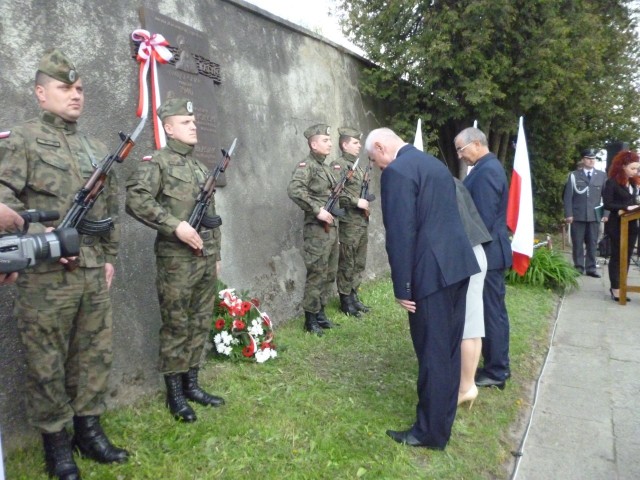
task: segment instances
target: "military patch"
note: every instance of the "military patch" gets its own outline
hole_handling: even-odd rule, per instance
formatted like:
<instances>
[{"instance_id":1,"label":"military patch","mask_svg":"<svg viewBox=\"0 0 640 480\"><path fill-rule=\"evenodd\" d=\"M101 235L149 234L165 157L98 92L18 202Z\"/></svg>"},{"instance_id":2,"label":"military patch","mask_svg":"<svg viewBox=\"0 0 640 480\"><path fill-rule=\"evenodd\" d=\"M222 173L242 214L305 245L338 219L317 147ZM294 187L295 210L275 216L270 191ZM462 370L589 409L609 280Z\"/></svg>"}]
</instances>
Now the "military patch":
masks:
<instances>
[{"instance_id":1,"label":"military patch","mask_svg":"<svg viewBox=\"0 0 640 480\"><path fill-rule=\"evenodd\" d=\"M10 136L11 132L12 131L3 131L5 132L0 132L0 139L8 138Z\"/></svg>"},{"instance_id":2,"label":"military patch","mask_svg":"<svg viewBox=\"0 0 640 480\"><path fill-rule=\"evenodd\" d=\"M299 163L298 167L301 168L306 167L306 162L303 162Z\"/></svg>"},{"instance_id":3,"label":"military patch","mask_svg":"<svg viewBox=\"0 0 640 480\"><path fill-rule=\"evenodd\" d=\"M337 164L333 166L333 169L336 170L341 170L341 166Z\"/></svg>"},{"instance_id":4,"label":"military patch","mask_svg":"<svg viewBox=\"0 0 640 480\"><path fill-rule=\"evenodd\" d=\"M61 146L60 142L53 140L38 138L36 138L36 142L39 144L47 146L55 147L59 148Z\"/></svg>"},{"instance_id":5,"label":"military patch","mask_svg":"<svg viewBox=\"0 0 640 480\"><path fill-rule=\"evenodd\" d=\"M142 161L148 161L152 160L153 157L150 155L146 156L145 155L142 159Z\"/></svg>"}]
</instances>

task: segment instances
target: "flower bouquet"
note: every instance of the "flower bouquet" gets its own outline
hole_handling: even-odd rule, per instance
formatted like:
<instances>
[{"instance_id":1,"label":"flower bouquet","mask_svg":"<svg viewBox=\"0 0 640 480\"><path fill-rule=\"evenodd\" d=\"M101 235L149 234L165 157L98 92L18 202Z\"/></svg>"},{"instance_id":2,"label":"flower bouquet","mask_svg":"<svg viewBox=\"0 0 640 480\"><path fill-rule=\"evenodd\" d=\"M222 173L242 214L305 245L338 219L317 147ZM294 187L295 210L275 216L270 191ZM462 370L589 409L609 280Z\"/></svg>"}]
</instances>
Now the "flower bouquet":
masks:
<instances>
[{"instance_id":1,"label":"flower bouquet","mask_svg":"<svg viewBox=\"0 0 640 480\"><path fill-rule=\"evenodd\" d=\"M216 305L211 336L216 352L221 355L236 359L254 359L259 363L263 363L272 358L277 357L276 346L273 342L274 335L271 320L267 314L259 310L260 302L256 298L246 302L235 294L235 289L226 288L219 292L220 301Z\"/></svg>"}]
</instances>

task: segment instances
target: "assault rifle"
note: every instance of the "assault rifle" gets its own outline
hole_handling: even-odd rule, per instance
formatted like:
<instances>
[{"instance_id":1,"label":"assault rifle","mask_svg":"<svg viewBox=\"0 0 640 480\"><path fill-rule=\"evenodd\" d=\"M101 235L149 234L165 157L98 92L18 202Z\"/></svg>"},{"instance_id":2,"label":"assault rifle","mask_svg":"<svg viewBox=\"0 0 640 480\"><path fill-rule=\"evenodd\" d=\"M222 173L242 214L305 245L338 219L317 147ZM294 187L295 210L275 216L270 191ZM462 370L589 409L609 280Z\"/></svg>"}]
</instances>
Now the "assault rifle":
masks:
<instances>
[{"instance_id":1,"label":"assault rifle","mask_svg":"<svg viewBox=\"0 0 640 480\"><path fill-rule=\"evenodd\" d=\"M354 164L353 167L343 172L341 178L333 188L328 200L325 204L324 209L334 216L340 217L345 215L345 210L339 207L339 198L346 184L346 182L351 180L353 176L359 160L359 157ZM325 232L329 232L330 227L328 223L320 221L324 228Z\"/></svg>"},{"instance_id":2,"label":"assault rifle","mask_svg":"<svg viewBox=\"0 0 640 480\"><path fill-rule=\"evenodd\" d=\"M369 193L370 175L372 167L372 163L370 160L364 172L364 176L361 188L360 197L367 200L368 202L372 202L376 199L375 195ZM363 215L368 219L370 214L369 209L363 211Z\"/></svg>"},{"instance_id":3,"label":"assault rifle","mask_svg":"<svg viewBox=\"0 0 640 480\"><path fill-rule=\"evenodd\" d=\"M210 173L196 198L196 202L193 210L188 220L189 225L190 225L199 232L202 227L211 229L219 227L222 223L221 217L217 215L213 216L206 215L212 197L216 189L216 183L219 175L225 171L229 163L236 146L237 139L236 137L228 151L221 149L223 157Z\"/></svg>"},{"instance_id":4,"label":"assault rifle","mask_svg":"<svg viewBox=\"0 0 640 480\"><path fill-rule=\"evenodd\" d=\"M85 218L97 199L104 189L108 175L115 162L121 163L127 158L146 122L146 117L143 117L133 133L129 135L119 132L121 142L115 153L107 155L95 169L92 175L76 194L72 205L65 215L61 223L57 226L56 230L67 228L75 228L80 234L103 236L115 227L111 218L95 221L89 220ZM76 261L65 264L65 268L70 271L74 270L78 265Z\"/></svg>"}]
</instances>

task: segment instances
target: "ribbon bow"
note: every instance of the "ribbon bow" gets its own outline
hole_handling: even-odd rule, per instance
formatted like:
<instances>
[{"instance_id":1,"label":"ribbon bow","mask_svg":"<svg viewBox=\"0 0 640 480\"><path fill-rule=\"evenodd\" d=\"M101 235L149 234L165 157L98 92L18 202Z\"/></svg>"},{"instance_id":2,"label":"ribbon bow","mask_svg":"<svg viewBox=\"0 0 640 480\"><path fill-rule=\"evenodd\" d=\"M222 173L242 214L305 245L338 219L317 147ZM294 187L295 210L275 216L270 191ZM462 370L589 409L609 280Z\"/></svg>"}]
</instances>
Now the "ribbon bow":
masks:
<instances>
[{"instance_id":1,"label":"ribbon bow","mask_svg":"<svg viewBox=\"0 0 640 480\"><path fill-rule=\"evenodd\" d=\"M150 69L151 73L152 107L152 112L154 127L154 133L156 148L162 148L166 143L165 135L160 120L157 115L157 108L161 102L160 96L159 85L157 77L157 62L165 64L169 62L173 55L170 50L166 48L169 44L161 34L151 34L148 30L136 29L131 34L132 39L140 44L137 54L137 60L140 64L139 73L139 99L138 103L137 116L141 118L148 116L148 91L146 79Z\"/></svg>"}]
</instances>

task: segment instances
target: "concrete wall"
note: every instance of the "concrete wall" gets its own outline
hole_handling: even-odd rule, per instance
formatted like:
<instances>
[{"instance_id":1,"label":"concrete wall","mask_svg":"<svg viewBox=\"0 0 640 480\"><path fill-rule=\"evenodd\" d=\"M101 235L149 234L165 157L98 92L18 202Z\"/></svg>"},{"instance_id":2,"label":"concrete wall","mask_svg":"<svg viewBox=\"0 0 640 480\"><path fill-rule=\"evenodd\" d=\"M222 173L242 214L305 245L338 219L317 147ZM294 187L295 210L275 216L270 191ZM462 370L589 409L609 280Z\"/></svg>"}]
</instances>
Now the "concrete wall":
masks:
<instances>
[{"instance_id":1,"label":"concrete wall","mask_svg":"<svg viewBox=\"0 0 640 480\"><path fill-rule=\"evenodd\" d=\"M137 65L130 56L130 33L141 26L137 9L141 4L208 34L212 61L221 64L223 83L217 88L220 114L218 129L222 144L237 136L240 142L227 174L228 185L216 194L217 209L223 220L222 281L239 289L247 289L259 297L277 324L302 313L299 307L306 274L300 251L302 244L302 212L287 197L286 188L294 166L309 152L302 133L309 125L323 121L333 126L355 125L366 131L379 126L383 108L362 97L357 85L365 61L336 45L238 0L202 0L192 3L173 0L147 1L137 4L124 0L30 0L1 0L0 25L0 132L38 113L33 93L33 79L39 57L48 46L58 46L73 59L84 80L87 101L80 126L115 149L119 129L130 132L136 126ZM111 381L113 386L112 404L130 402L140 395L160 388L156 369L159 314L154 283L155 269L152 251L154 232L125 215L122 206L122 239L112 294L114 306L114 364ZM15 294L13 287L0 288L0 424L6 449L16 445L34 431L27 428L21 398L24 360L10 308ZM372 278L387 270L379 202L372 209L367 277ZM148 126L127 162L114 168L121 187L137 161L152 150L152 131ZM372 184L374 193L379 189L379 176L376 171ZM337 134L333 139L337 151Z\"/></svg>"}]
</instances>

